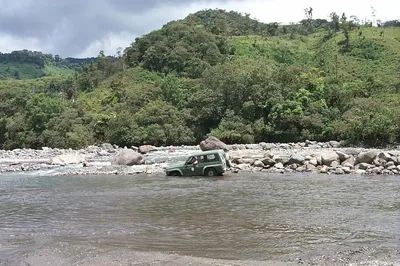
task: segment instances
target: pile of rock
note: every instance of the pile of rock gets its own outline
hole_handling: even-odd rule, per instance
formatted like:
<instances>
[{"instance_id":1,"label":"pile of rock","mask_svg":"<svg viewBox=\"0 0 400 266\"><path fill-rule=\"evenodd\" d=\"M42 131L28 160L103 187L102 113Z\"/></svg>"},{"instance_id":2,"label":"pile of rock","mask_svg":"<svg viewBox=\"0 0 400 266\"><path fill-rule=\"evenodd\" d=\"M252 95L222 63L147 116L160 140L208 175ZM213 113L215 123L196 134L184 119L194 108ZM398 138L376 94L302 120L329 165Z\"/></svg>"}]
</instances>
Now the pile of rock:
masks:
<instances>
[{"instance_id":1,"label":"pile of rock","mask_svg":"<svg viewBox=\"0 0 400 266\"><path fill-rule=\"evenodd\" d=\"M282 172L309 172L335 174L348 174L352 173L361 174L400 174L400 154L395 151L363 150L351 148L341 150L328 149L312 150L311 154L306 151L295 151L290 154L275 154L271 151L266 152L261 156L250 156L237 153L231 155L233 167L238 170L263 171Z\"/></svg>"},{"instance_id":2,"label":"pile of rock","mask_svg":"<svg viewBox=\"0 0 400 266\"><path fill-rule=\"evenodd\" d=\"M144 145L137 147L123 148L107 143L97 146L93 145L79 150L50 148L44 147L38 150L28 149L17 149L9 151L0 151L0 172L32 171L42 169L53 169L61 166L81 164L82 168L73 167L74 171L78 169L79 174L93 174L100 173L104 174L161 173L166 165L185 159L188 154L195 150L206 150L221 149L225 151L227 160L231 161L233 171L262 171L283 173L288 172L309 172L335 174L347 174L351 173L364 174L400 174L400 149L385 150L354 148L346 148L343 142L334 141L324 142L309 141L294 143L268 143L227 145L213 136L209 136L198 145L192 146L174 146L174 152L170 151L171 147L156 147L149 145ZM97 165L109 165L100 169Z\"/></svg>"},{"instance_id":3,"label":"pile of rock","mask_svg":"<svg viewBox=\"0 0 400 266\"><path fill-rule=\"evenodd\" d=\"M306 140L305 142L289 143L271 143L261 142L257 144L236 144L228 145L222 144L230 150L258 150L260 149L265 150L278 149L282 150L303 149L318 149L333 148L337 148L344 147L345 144L342 140L341 142L335 141L321 142Z\"/></svg>"}]
</instances>

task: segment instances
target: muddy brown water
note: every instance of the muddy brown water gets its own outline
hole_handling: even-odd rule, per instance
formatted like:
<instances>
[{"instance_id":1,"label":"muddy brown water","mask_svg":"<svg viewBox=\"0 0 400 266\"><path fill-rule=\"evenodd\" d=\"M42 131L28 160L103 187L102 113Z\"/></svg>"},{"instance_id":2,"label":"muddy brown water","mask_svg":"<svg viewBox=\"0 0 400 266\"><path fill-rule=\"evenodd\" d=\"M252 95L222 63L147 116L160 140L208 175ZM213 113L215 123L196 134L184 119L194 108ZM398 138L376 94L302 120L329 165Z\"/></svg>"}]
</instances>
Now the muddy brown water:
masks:
<instances>
[{"instance_id":1,"label":"muddy brown water","mask_svg":"<svg viewBox=\"0 0 400 266\"><path fill-rule=\"evenodd\" d=\"M344 255L348 261L378 259L400 261L400 176L341 176L310 174L249 174L228 174L220 178L168 178L162 175L114 176L62 176L6 175L0 176L0 264L17 264L32 253L54 247L83 247L102 250L102 252L113 252L121 249L134 251L157 252L215 259L240 260L310 261L320 258L333 258ZM68 256L73 256L83 250L70 248ZM79 257L91 255L84 252Z\"/></svg>"}]
</instances>

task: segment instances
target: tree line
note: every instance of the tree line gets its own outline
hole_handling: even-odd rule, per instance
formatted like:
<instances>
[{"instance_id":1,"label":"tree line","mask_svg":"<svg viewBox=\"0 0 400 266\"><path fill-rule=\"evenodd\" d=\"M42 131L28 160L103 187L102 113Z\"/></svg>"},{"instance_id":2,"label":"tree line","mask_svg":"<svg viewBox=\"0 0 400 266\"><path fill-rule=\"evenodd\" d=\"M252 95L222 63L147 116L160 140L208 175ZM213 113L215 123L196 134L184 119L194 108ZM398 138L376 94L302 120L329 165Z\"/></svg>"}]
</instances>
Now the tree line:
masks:
<instances>
[{"instance_id":1,"label":"tree line","mask_svg":"<svg viewBox=\"0 0 400 266\"><path fill-rule=\"evenodd\" d=\"M102 51L94 62L85 63L76 75L24 80L6 80L0 82L0 97L5 100L0 103L0 146L4 149L27 147L38 148L43 146L77 148L97 143L108 142L122 146L147 144L160 145L196 144L209 133L228 143L247 143L263 141L288 142L310 139L323 141L335 139L375 146L397 142L400 135L400 114L396 107L399 101L400 81L398 76L400 53L400 30L390 28L383 37L379 29L361 24L354 19L332 13L330 21L309 18L295 25L264 24L238 13L218 10L206 10L190 15L186 19L169 23L160 29L138 38L117 57L109 58Z\"/></svg>"}]
</instances>

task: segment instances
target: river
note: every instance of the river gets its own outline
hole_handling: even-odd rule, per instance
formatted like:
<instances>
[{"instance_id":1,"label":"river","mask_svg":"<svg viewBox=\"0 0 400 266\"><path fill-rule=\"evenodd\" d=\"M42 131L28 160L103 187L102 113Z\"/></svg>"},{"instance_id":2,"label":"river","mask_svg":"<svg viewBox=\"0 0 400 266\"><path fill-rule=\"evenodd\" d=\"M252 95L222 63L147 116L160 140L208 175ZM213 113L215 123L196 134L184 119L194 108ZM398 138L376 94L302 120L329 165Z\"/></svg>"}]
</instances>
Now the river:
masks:
<instances>
[{"instance_id":1,"label":"river","mask_svg":"<svg viewBox=\"0 0 400 266\"><path fill-rule=\"evenodd\" d=\"M375 260L380 261L400 261L400 178L396 176L371 176L349 175L340 176L311 174L228 174L219 178L168 178L162 175L102 176L42 176L31 174L0 175L0 265L20 265L25 259L29 265L41 265L57 261L58 265L78 264L92 257L110 256L116 258L124 257L114 252L141 252L159 254L242 261L272 261L292 263L350 262Z\"/></svg>"}]
</instances>

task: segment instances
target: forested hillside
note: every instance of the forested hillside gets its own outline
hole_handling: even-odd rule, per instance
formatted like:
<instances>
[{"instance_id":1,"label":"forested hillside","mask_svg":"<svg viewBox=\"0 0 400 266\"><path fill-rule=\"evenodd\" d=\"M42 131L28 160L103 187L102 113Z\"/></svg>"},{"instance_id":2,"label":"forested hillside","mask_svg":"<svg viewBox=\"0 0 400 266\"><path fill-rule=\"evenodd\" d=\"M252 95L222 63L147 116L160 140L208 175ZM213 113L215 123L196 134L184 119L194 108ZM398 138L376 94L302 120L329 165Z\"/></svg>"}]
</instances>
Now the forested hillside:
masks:
<instances>
[{"instance_id":1,"label":"forested hillside","mask_svg":"<svg viewBox=\"0 0 400 266\"><path fill-rule=\"evenodd\" d=\"M74 58L66 58L64 59L57 55L46 54L36 51L21 50L19 51L14 51L10 53L0 53L0 79L27 79L38 78L46 76L63 75L70 75L75 73L75 71L80 69L80 64L87 62L92 62L96 60L96 58L84 58L80 59Z\"/></svg>"},{"instance_id":2,"label":"forested hillside","mask_svg":"<svg viewBox=\"0 0 400 266\"><path fill-rule=\"evenodd\" d=\"M220 10L205 10L190 15L182 20L170 22L160 29L138 38L118 58L108 58L102 52L95 61L85 64L80 72L71 76L51 76L38 79L0 81L0 132L0 147L8 149L26 147L38 148L44 146L76 148L95 143L108 142L124 146L144 144L164 145L196 143L209 133L228 143L246 143L264 141L288 142L306 140L346 140L352 143L371 145L392 144L400 139L400 29L394 24L373 28L370 23L362 23L356 18L332 13L329 21L309 18L293 25L265 24L252 19L248 15Z\"/></svg>"}]
</instances>

